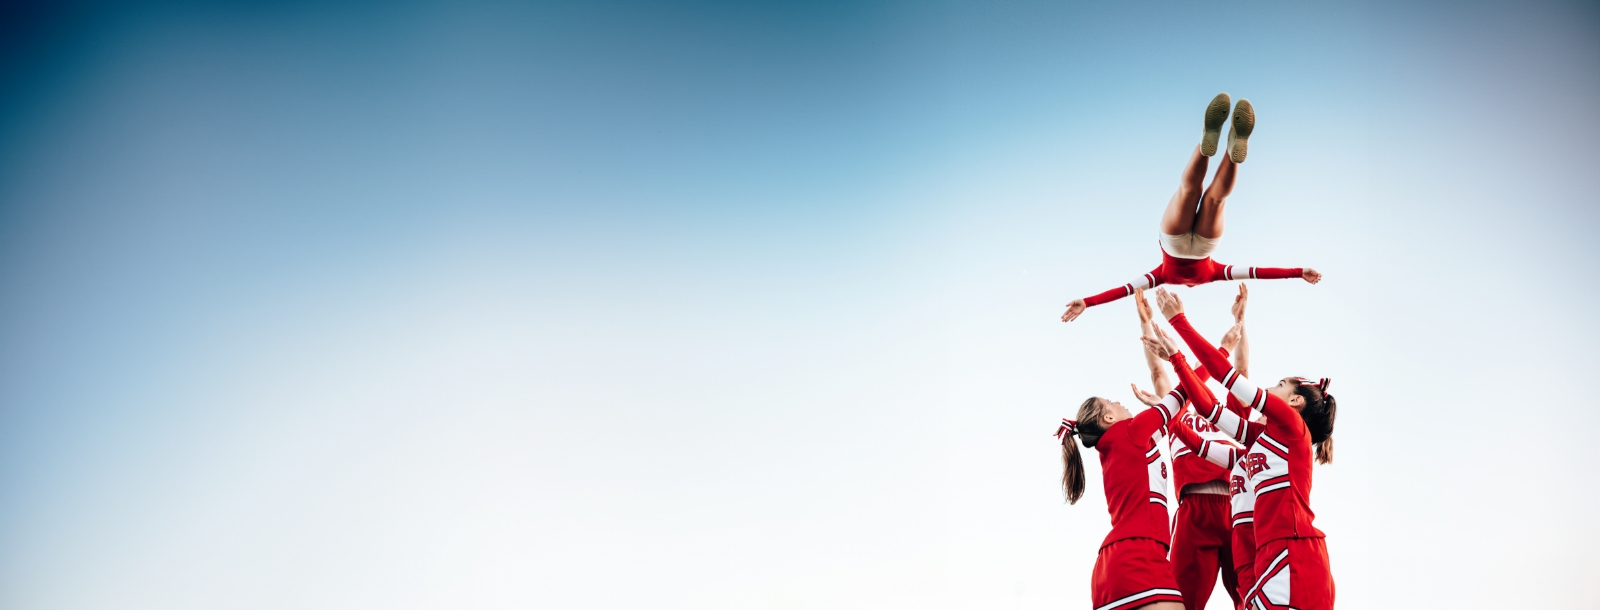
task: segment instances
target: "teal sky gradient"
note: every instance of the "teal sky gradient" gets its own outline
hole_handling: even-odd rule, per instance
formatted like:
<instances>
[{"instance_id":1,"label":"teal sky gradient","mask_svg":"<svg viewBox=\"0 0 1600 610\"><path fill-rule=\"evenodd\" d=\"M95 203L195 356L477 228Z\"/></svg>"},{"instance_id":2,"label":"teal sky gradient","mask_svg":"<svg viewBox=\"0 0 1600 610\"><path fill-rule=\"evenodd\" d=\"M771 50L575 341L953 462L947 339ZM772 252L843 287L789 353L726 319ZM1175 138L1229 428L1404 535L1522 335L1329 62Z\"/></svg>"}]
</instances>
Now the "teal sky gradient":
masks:
<instances>
[{"instance_id":1,"label":"teal sky gradient","mask_svg":"<svg viewBox=\"0 0 1600 610\"><path fill-rule=\"evenodd\" d=\"M1335 465L1318 467L1314 500L1344 607L1590 607L1600 600L1591 441L1599 405L1584 388L1598 365L1593 227L1600 226L1600 10L1582 3L1134 4L1106 8L1064 3L627 4L177 2L16 8L1 33L0 222L0 608L883 608L1035 608L1085 605L1096 545L1108 528L1094 457L1087 501L1063 504L1054 423L1091 394L1132 401L1126 384L1146 379L1130 302L1093 309L1069 326L1056 320L1066 302L1128 281L1159 263L1155 225L1216 91L1251 99L1260 117L1216 259L1239 265L1317 267L1325 282L1252 282L1252 374L1332 376L1341 407ZM1203 332L1224 331L1231 284L1180 291Z\"/></svg>"}]
</instances>

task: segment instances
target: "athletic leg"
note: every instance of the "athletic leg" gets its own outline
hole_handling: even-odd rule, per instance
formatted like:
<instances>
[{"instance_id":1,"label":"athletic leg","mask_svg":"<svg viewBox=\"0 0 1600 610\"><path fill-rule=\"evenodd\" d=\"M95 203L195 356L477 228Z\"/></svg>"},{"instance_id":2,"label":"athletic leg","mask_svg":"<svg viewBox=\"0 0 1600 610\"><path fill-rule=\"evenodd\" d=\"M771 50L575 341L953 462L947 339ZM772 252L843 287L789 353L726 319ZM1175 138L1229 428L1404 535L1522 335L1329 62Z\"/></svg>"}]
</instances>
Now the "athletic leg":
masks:
<instances>
[{"instance_id":1,"label":"athletic leg","mask_svg":"<svg viewBox=\"0 0 1600 610\"><path fill-rule=\"evenodd\" d=\"M1233 190L1238 169L1238 165L1227 156L1222 156L1210 186L1206 188L1200 200L1199 211L1193 218L1193 230L1197 236L1208 239L1217 239L1222 236L1224 228L1224 209L1227 198Z\"/></svg>"},{"instance_id":2,"label":"athletic leg","mask_svg":"<svg viewBox=\"0 0 1600 610\"><path fill-rule=\"evenodd\" d=\"M1169 202L1162 216L1160 228L1161 232L1168 235L1185 235L1192 231L1195 224L1196 208L1201 197L1204 178L1208 168L1209 157L1202 154L1201 147L1198 143L1180 177L1180 186Z\"/></svg>"}]
</instances>

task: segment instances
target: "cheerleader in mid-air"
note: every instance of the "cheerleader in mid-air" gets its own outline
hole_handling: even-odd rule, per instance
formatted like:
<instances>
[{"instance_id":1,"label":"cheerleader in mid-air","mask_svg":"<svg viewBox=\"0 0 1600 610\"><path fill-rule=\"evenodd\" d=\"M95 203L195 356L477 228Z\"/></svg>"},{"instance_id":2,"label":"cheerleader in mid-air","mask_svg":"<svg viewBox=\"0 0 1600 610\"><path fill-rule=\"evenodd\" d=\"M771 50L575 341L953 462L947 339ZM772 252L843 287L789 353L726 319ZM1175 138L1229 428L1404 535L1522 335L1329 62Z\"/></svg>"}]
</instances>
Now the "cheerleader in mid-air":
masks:
<instances>
[{"instance_id":1,"label":"cheerleader in mid-air","mask_svg":"<svg viewBox=\"0 0 1600 610\"><path fill-rule=\"evenodd\" d=\"M1242 457L1248 484L1255 496L1254 533L1256 538L1255 581L1244 602L1249 606L1265 609L1292 607L1301 610L1332 609L1335 592L1323 533L1314 527L1310 502L1313 445L1318 463L1332 462L1332 437L1337 403L1326 391L1327 379L1285 378L1272 388L1259 388L1228 364L1226 357L1201 336L1183 314L1182 301L1165 289L1157 290L1158 305L1176 331L1213 378L1221 382L1238 401L1263 413L1266 422ZM1175 367L1180 359L1175 342L1158 329L1159 339L1146 341L1160 344L1158 353L1171 352ZM1222 422L1229 410L1212 408Z\"/></svg>"},{"instance_id":2,"label":"cheerleader in mid-air","mask_svg":"<svg viewBox=\"0 0 1600 610\"><path fill-rule=\"evenodd\" d=\"M1112 528L1099 548L1091 580L1092 603L1095 610L1181 610L1183 598L1174 581L1166 558L1170 542L1166 493L1167 469L1153 438L1182 406L1186 397L1176 389L1160 400L1144 392L1135 392L1150 408L1134 415L1119 403L1095 396L1082 403L1075 420L1063 419L1057 434L1061 442L1064 467L1062 487L1070 504L1083 496L1085 481L1083 464L1074 439L1098 450Z\"/></svg>"},{"instance_id":3,"label":"cheerleader in mid-air","mask_svg":"<svg viewBox=\"0 0 1600 610\"><path fill-rule=\"evenodd\" d=\"M1203 136L1182 173L1180 185L1163 214L1160 226L1160 244L1163 254L1162 264L1132 282L1093 296L1072 301L1061 318L1064 323L1074 320L1087 308L1129 296L1137 290L1168 284L1196 285L1225 280L1302 278L1315 285L1323 276L1314 269L1238 267L1218 263L1209 257L1220 241L1224 227L1224 205L1233 188L1239 166L1246 158L1248 138L1253 131L1255 116L1250 101L1241 99L1233 110L1226 155L1222 159L1210 185L1202 191L1209 158L1215 154L1222 129L1228 118L1230 99L1228 93L1219 93L1205 111Z\"/></svg>"}]
</instances>

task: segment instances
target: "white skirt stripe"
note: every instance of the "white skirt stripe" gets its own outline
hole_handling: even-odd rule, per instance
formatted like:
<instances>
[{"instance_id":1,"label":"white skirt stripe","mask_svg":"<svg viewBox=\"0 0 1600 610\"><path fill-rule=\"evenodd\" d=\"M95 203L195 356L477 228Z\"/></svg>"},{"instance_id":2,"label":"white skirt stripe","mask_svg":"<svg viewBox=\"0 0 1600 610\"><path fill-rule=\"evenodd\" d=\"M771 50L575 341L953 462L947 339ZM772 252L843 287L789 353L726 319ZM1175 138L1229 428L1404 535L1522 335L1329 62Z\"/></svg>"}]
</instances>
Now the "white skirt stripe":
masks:
<instances>
[{"instance_id":1,"label":"white skirt stripe","mask_svg":"<svg viewBox=\"0 0 1600 610\"><path fill-rule=\"evenodd\" d=\"M1260 574L1245 599L1253 599L1258 593L1269 575L1273 574L1279 565L1287 560L1288 550L1284 549L1274 558L1267 568Z\"/></svg>"},{"instance_id":2,"label":"white skirt stripe","mask_svg":"<svg viewBox=\"0 0 1600 610\"><path fill-rule=\"evenodd\" d=\"M1138 593L1134 594L1098 607L1094 610L1110 610L1127 607L1143 599L1164 594L1181 596L1181 592L1174 589L1151 589Z\"/></svg>"}]
</instances>

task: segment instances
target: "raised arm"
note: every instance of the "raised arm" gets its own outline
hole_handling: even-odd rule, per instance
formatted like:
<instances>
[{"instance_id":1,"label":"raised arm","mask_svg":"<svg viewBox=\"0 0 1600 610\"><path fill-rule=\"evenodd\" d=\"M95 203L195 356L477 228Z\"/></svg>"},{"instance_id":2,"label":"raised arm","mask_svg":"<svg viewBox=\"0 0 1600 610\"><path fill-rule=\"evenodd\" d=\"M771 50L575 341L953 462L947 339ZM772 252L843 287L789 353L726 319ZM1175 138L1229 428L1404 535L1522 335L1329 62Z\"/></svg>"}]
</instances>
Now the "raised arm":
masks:
<instances>
[{"instance_id":1,"label":"raised arm","mask_svg":"<svg viewBox=\"0 0 1600 610\"><path fill-rule=\"evenodd\" d=\"M1062 316L1062 322L1069 322L1077 318L1086 308L1111 302L1133 294L1138 290L1152 288L1163 283L1159 278L1158 268L1129 283L1086 298L1075 300L1068 304L1066 312Z\"/></svg>"},{"instance_id":2,"label":"raised arm","mask_svg":"<svg viewBox=\"0 0 1600 610\"><path fill-rule=\"evenodd\" d=\"M1303 279L1309 283L1315 284L1319 282L1323 275L1311 268L1239 267L1219 264L1216 279L1229 280L1262 279Z\"/></svg>"},{"instance_id":3,"label":"raised arm","mask_svg":"<svg viewBox=\"0 0 1600 610\"><path fill-rule=\"evenodd\" d=\"M1168 346L1166 350L1171 351L1170 361L1178 376L1180 389L1188 395L1197 412L1240 443L1248 446L1262 430L1263 425L1251 422L1239 412L1229 409L1225 409L1215 397L1196 371L1190 368L1184 356L1175 350L1175 346ZM1163 337L1169 343L1171 339ZM1147 341L1147 347L1152 343Z\"/></svg>"},{"instance_id":4,"label":"raised arm","mask_svg":"<svg viewBox=\"0 0 1600 610\"><path fill-rule=\"evenodd\" d=\"M1226 355L1212 345L1194 329L1183 313L1181 300L1170 292L1163 289L1157 292L1158 303L1171 325L1206 369L1211 377L1226 385L1225 376L1233 371L1227 360Z\"/></svg>"},{"instance_id":5,"label":"raised arm","mask_svg":"<svg viewBox=\"0 0 1600 610\"><path fill-rule=\"evenodd\" d=\"M1237 335L1232 356L1234 366L1242 376L1248 376L1248 339L1244 322L1244 316L1248 300L1248 285L1240 282L1238 294L1231 308L1231 312L1235 320L1235 324L1230 333L1237 331ZM1225 339L1224 346L1229 343Z\"/></svg>"},{"instance_id":6,"label":"raised arm","mask_svg":"<svg viewBox=\"0 0 1600 610\"><path fill-rule=\"evenodd\" d=\"M1144 349L1144 353L1155 394L1162 395L1172 390L1174 386L1172 379L1168 376L1159 356L1149 349ZM1135 291L1134 298L1141 325L1141 336L1155 338L1157 331L1152 311L1142 289Z\"/></svg>"},{"instance_id":7,"label":"raised arm","mask_svg":"<svg viewBox=\"0 0 1600 610\"><path fill-rule=\"evenodd\" d=\"M1190 451L1208 461L1221 467L1231 469L1236 461L1244 451L1240 448L1225 442L1216 442L1203 439L1186 424L1183 417L1173 419L1170 429Z\"/></svg>"},{"instance_id":8,"label":"raised arm","mask_svg":"<svg viewBox=\"0 0 1600 610\"><path fill-rule=\"evenodd\" d=\"M1239 371L1240 375L1248 375L1249 350L1248 337L1244 325L1240 323L1233 328L1237 330L1238 335L1237 344L1234 351L1231 355L1235 369Z\"/></svg>"},{"instance_id":9,"label":"raised arm","mask_svg":"<svg viewBox=\"0 0 1600 610\"><path fill-rule=\"evenodd\" d=\"M1163 288L1157 295L1163 314L1169 316L1169 322L1201 362L1205 364L1212 377L1222 383L1233 396L1250 408L1260 410L1270 419L1286 425L1303 424L1297 413L1282 400L1260 388L1241 375L1228 364L1225 356L1208 342L1194 329L1183 313L1181 300Z\"/></svg>"},{"instance_id":10,"label":"raised arm","mask_svg":"<svg viewBox=\"0 0 1600 610\"><path fill-rule=\"evenodd\" d=\"M1134 391L1139 400L1150 407L1134 416L1130 423L1134 426L1130 432L1131 438L1148 438L1167 425L1180 410L1188 398L1181 388L1173 389L1159 401L1153 399L1155 395L1143 392L1135 386Z\"/></svg>"}]
</instances>

